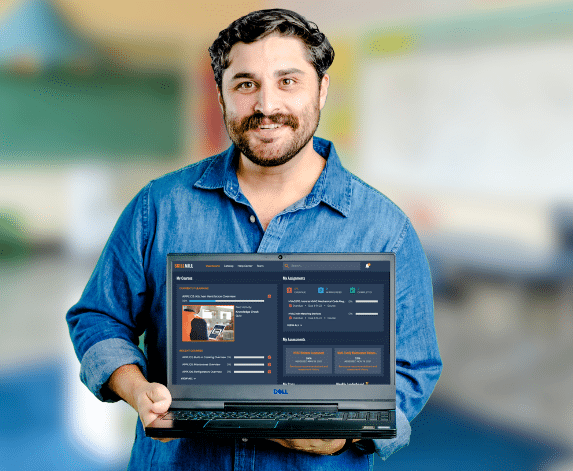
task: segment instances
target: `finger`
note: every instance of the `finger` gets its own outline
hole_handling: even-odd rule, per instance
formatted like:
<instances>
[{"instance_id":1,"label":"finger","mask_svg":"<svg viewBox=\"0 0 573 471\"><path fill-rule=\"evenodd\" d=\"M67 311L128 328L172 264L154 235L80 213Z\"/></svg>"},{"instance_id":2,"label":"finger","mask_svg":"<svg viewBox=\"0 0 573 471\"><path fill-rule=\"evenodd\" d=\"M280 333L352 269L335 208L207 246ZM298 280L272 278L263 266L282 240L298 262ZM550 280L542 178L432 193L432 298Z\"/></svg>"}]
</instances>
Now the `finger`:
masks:
<instances>
[{"instance_id":1,"label":"finger","mask_svg":"<svg viewBox=\"0 0 573 471\"><path fill-rule=\"evenodd\" d=\"M166 443L170 441L175 440L175 438L156 438L152 437L153 439L161 442Z\"/></svg>"},{"instance_id":2,"label":"finger","mask_svg":"<svg viewBox=\"0 0 573 471\"><path fill-rule=\"evenodd\" d=\"M169 408L169 402L165 400L164 401L160 401L152 404L150 406L150 411L151 411L156 414L160 414L166 412Z\"/></svg>"},{"instance_id":3,"label":"finger","mask_svg":"<svg viewBox=\"0 0 573 471\"><path fill-rule=\"evenodd\" d=\"M344 439L314 439L309 441L306 445L306 451L318 454L330 454L335 452L342 448L347 441ZM305 445L303 442L303 446Z\"/></svg>"},{"instance_id":4,"label":"finger","mask_svg":"<svg viewBox=\"0 0 573 471\"><path fill-rule=\"evenodd\" d=\"M346 439L323 439L319 440L313 441L312 445L315 452L321 454L331 454L336 452L340 450L346 443Z\"/></svg>"},{"instance_id":5,"label":"finger","mask_svg":"<svg viewBox=\"0 0 573 471\"><path fill-rule=\"evenodd\" d=\"M346 441L345 439L268 439L288 448L311 453L326 455L334 453L339 450L345 445Z\"/></svg>"},{"instance_id":6,"label":"finger","mask_svg":"<svg viewBox=\"0 0 573 471\"><path fill-rule=\"evenodd\" d=\"M167 399L164 399L150 404L150 411L156 414L160 414L166 412L169 408L171 401Z\"/></svg>"}]
</instances>

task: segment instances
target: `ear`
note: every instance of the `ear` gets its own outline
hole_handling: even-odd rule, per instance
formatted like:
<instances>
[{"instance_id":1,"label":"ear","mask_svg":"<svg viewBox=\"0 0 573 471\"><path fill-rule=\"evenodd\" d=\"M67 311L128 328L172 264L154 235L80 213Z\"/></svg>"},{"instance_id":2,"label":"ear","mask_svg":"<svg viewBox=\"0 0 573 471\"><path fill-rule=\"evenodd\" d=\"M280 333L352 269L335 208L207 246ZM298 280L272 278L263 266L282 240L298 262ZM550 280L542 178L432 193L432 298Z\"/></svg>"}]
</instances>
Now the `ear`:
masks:
<instances>
[{"instance_id":1,"label":"ear","mask_svg":"<svg viewBox=\"0 0 573 471\"><path fill-rule=\"evenodd\" d=\"M326 100L328 92L329 82L329 75L325 74L321 80L320 85L320 92L319 101L320 111L324 107Z\"/></svg>"},{"instance_id":2,"label":"ear","mask_svg":"<svg viewBox=\"0 0 573 471\"><path fill-rule=\"evenodd\" d=\"M217 87L216 85L217 91L218 100L222 113L223 111L224 103L223 101L222 92L218 85Z\"/></svg>"}]
</instances>

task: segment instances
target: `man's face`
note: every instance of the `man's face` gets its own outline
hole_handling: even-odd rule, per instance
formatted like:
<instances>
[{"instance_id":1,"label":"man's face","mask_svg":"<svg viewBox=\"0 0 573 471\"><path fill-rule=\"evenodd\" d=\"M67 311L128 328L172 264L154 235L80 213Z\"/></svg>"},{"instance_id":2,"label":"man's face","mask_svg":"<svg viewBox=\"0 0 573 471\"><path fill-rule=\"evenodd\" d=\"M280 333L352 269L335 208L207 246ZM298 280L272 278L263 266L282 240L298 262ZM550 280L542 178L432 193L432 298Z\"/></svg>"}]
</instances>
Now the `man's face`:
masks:
<instances>
[{"instance_id":1,"label":"man's face","mask_svg":"<svg viewBox=\"0 0 573 471\"><path fill-rule=\"evenodd\" d=\"M226 127L231 139L244 155L255 164L263 166L276 166L286 163L308 144L317 128L321 110L326 100L329 79L326 74L320 83L314 68L307 58L305 46L299 38L272 35L250 44L238 43L233 46L230 53L230 64L223 74L219 99L223 112Z\"/></svg>"}]
</instances>

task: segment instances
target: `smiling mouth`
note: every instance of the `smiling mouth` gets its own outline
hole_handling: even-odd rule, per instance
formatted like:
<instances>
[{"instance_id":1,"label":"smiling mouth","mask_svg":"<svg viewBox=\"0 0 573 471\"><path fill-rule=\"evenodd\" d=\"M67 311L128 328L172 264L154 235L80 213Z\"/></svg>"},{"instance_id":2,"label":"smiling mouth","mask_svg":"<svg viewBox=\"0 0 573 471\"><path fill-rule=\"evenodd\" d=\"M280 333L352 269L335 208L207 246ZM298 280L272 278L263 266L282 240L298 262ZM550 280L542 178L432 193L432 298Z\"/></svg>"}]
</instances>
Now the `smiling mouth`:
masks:
<instances>
[{"instance_id":1,"label":"smiling mouth","mask_svg":"<svg viewBox=\"0 0 573 471\"><path fill-rule=\"evenodd\" d=\"M293 115L276 113L278 114L266 115L256 111L253 115L247 116L240 120L233 127L233 131L239 134L250 131L268 133L277 129L290 127L295 132L299 126L299 119Z\"/></svg>"},{"instance_id":2,"label":"smiling mouth","mask_svg":"<svg viewBox=\"0 0 573 471\"><path fill-rule=\"evenodd\" d=\"M271 129L276 129L283 126L282 124L274 124L262 125L262 124L257 128L260 129L264 130Z\"/></svg>"}]
</instances>

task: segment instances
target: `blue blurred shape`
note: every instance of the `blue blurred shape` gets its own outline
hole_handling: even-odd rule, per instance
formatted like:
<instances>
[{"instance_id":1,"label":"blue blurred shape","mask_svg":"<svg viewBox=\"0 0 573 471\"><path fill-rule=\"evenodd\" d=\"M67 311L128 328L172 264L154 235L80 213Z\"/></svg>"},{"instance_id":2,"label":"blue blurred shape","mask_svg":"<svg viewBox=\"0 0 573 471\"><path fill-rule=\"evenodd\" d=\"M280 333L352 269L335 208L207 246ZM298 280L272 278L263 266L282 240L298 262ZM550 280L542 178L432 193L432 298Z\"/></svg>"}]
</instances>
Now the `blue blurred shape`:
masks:
<instances>
[{"instance_id":1,"label":"blue blurred shape","mask_svg":"<svg viewBox=\"0 0 573 471\"><path fill-rule=\"evenodd\" d=\"M98 55L96 49L86 40L82 38L74 32L52 1L46 0L27 0L20 5L5 20L0 26L0 64L29 60L41 67L90 62L96 59Z\"/></svg>"},{"instance_id":2,"label":"blue blurred shape","mask_svg":"<svg viewBox=\"0 0 573 471\"><path fill-rule=\"evenodd\" d=\"M551 220L555 229L558 245L565 250L573 252L573 206L570 204L557 204L551 211Z\"/></svg>"},{"instance_id":3,"label":"blue blurred shape","mask_svg":"<svg viewBox=\"0 0 573 471\"><path fill-rule=\"evenodd\" d=\"M441 471L445 470L468 471L486 470L491 471L524 471L544 469L550 464L571 458L571 451L558 444L549 442L543 438L514 429L504 424L485 420L433 399L429 401L421 413L413 420L410 444L383 462L379 458L375 459L374 470L395 471Z\"/></svg>"},{"instance_id":4,"label":"blue blurred shape","mask_svg":"<svg viewBox=\"0 0 573 471\"><path fill-rule=\"evenodd\" d=\"M103 463L96 462L82 452L79 445L72 442L71 434L66 431L64 421L64 413L66 393L64 381L65 373L60 363L55 360L52 362L35 364L0 370L0 471L24 470L28 471L41 470L58 470L110 471L117 469Z\"/></svg>"}]
</instances>

